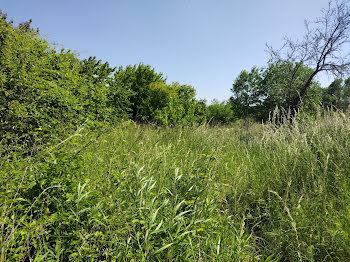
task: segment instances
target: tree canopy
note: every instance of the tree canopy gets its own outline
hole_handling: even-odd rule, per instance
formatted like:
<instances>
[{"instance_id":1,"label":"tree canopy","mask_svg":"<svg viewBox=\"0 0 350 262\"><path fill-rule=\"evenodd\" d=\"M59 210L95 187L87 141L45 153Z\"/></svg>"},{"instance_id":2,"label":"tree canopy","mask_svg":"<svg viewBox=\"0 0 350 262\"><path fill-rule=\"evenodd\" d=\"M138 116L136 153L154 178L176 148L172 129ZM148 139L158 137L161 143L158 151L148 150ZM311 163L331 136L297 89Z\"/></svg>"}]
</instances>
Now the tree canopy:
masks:
<instances>
[{"instance_id":1,"label":"tree canopy","mask_svg":"<svg viewBox=\"0 0 350 262\"><path fill-rule=\"evenodd\" d=\"M280 61L275 63L270 62L266 68L253 67L250 71L243 70L235 80L232 89L233 95L230 99L235 117L239 118L250 117L260 120L266 120L269 118L269 114L277 107L281 109L288 110L293 100L298 94L298 87L304 82L311 70L311 69L305 66L299 66L290 62ZM311 85L311 89L306 106L310 106L314 103L318 103L318 91L320 87L318 83L313 81ZM289 77L290 77L290 73L296 66L300 67L299 72L291 84Z\"/></svg>"},{"instance_id":2,"label":"tree canopy","mask_svg":"<svg viewBox=\"0 0 350 262\"><path fill-rule=\"evenodd\" d=\"M196 92L193 87L177 83L167 84L164 76L149 65L141 64L122 67L111 67L108 63L93 57L81 59L73 51L65 49L58 50L57 46L49 43L40 36L39 31L31 27L31 21L14 26L12 22L8 22L5 14L0 13L0 131L1 143L8 145L8 148L14 148L19 145L30 148L37 144L44 144L68 134L81 125L87 124L93 127L112 125L122 119L126 119L158 125L186 125L199 124L205 122L206 116L206 107L205 103L196 99Z\"/></svg>"},{"instance_id":3,"label":"tree canopy","mask_svg":"<svg viewBox=\"0 0 350 262\"><path fill-rule=\"evenodd\" d=\"M271 58L275 63L280 61L291 62L294 66L290 73L288 80L291 86L295 85L298 80L300 74L303 74L303 67L307 67L311 69L302 83L298 84L298 95L294 97L290 104L292 111L292 115L294 116L306 97L316 76L321 72L325 72L330 73L338 77L342 77L350 72L350 54L345 50L349 47L350 41L350 9L348 0L332 0L328 2L328 7L322 10L321 16L313 21L305 21L305 33L301 39L295 40L287 37L281 49L277 50L269 47Z\"/></svg>"}]
</instances>

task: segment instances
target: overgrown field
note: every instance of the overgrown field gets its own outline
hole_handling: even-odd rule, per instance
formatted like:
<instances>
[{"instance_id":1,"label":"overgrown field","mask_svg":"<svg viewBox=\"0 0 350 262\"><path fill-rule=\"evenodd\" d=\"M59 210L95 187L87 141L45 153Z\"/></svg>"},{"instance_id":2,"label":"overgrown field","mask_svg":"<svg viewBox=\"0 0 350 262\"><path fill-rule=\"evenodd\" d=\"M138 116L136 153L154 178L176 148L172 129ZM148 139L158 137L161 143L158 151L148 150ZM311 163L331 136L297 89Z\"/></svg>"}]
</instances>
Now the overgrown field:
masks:
<instances>
[{"instance_id":1,"label":"overgrown field","mask_svg":"<svg viewBox=\"0 0 350 262\"><path fill-rule=\"evenodd\" d=\"M160 129L127 122L100 132L92 131L82 128L65 140L50 147L31 157L12 154L0 161L0 261L350 261L350 117L340 113L332 113L316 120L310 119L297 122L294 126L266 124L244 124L231 127L164 128Z\"/></svg>"}]
</instances>

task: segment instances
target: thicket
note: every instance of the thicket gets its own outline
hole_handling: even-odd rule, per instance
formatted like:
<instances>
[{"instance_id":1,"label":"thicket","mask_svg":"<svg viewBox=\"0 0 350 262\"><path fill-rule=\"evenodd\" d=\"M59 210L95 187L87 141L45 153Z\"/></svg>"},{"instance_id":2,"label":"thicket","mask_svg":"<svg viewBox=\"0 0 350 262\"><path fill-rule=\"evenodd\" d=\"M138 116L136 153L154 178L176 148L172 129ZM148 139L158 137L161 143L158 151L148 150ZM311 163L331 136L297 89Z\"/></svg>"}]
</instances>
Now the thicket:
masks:
<instances>
[{"instance_id":1,"label":"thicket","mask_svg":"<svg viewBox=\"0 0 350 262\"><path fill-rule=\"evenodd\" d=\"M12 22L8 22L5 14L0 13L0 131L1 143L7 145L6 152L24 148L31 154L32 149L61 139L83 124L97 128L114 124L123 119L131 119L135 121L169 126L202 124L206 121L206 108L204 103L195 99L195 88L177 83L167 84L162 73L158 73L148 65L141 64L132 66L113 68L109 64L93 57L80 60L72 50L59 49L40 37L38 30L31 28L30 21L14 26Z\"/></svg>"},{"instance_id":2,"label":"thicket","mask_svg":"<svg viewBox=\"0 0 350 262\"><path fill-rule=\"evenodd\" d=\"M208 115L208 119L207 117L208 124L215 125L227 125L234 122L237 118L236 116L235 118L234 112L232 108L232 104L228 101L223 101L221 102L215 99L211 102L211 104L207 107Z\"/></svg>"},{"instance_id":3,"label":"thicket","mask_svg":"<svg viewBox=\"0 0 350 262\"><path fill-rule=\"evenodd\" d=\"M80 129L64 142L50 147L31 157L24 158L20 157L2 158L0 166L0 252L2 261L167 261L345 261L350 257L349 220L350 182L348 174L349 166L350 117L341 113L330 113L317 120L311 119L295 122L293 128L289 124L277 126L273 124L211 128L206 127L162 129L125 122L108 130L100 136L94 131Z\"/></svg>"},{"instance_id":4,"label":"thicket","mask_svg":"<svg viewBox=\"0 0 350 262\"><path fill-rule=\"evenodd\" d=\"M233 95L230 100L234 114L236 118L245 118L250 117L259 120L268 120L272 112L277 108L288 111L292 102L298 94L299 89L307 79L312 71L310 68L290 62L269 62L267 66L262 68L254 67L249 71L243 70L235 80L232 89ZM310 85L310 89L302 104L302 111L310 113L314 113L322 103L321 94L321 88L319 82L313 81ZM291 81L292 73L295 67L298 67L298 74L294 76L292 83Z\"/></svg>"},{"instance_id":5,"label":"thicket","mask_svg":"<svg viewBox=\"0 0 350 262\"><path fill-rule=\"evenodd\" d=\"M44 40L29 22L15 26L1 13L0 27L0 261L194 261L347 261L350 257L350 213L349 146L350 116L339 111L318 113L322 107L346 111L350 102L349 80L336 80L325 90L316 82L312 82L303 104L304 116L291 122L282 115L272 115L270 123L258 124L246 119L267 120L276 106L287 111L296 94L298 86L305 81L311 69L299 65L293 87L285 76L297 65L289 62L271 63L265 68L254 68L249 72L243 71L234 82L232 90L234 94L230 101L214 101L207 107L206 102L195 98L196 93L193 87L175 82L168 85L165 77L150 66L142 64L115 68L94 57L81 59L72 51L58 48ZM246 120L229 126L232 122L242 118ZM206 123L223 126L212 129Z\"/></svg>"},{"instance_id":6,"label":"thicket","mask_svg":"<svg viewBox=\"0 0 350 262\"><path fill-rule=\"evenodd\" d=\"M214 101L209 107L204 100L196 100L196 92L193 87L175 82L168 85L165 77L150 66L142 64L123 67L111 67L108 62L104 62L94 57L80 59L72 50L60 49L40 37L39 32L31 27L30 21L14 26L12 22L8 22L5 14L0 13L0 127L1 144L7 145L6 152L25 149L25 155L33 154L32 150L48 144L60 141L79 126L84 125L98 129L115 124L124 119L161 126L178 126L199 125L207 122L212 125L223 124L230 124L239 119L249 118L266 121L276 107L288 111L289 106L297 94L297 89L303 83L310 73L310 69L301 65L291 87L288 77L296 64L289 62L270 62L266 68L254 68L249 72L243 70L234 82L232 90L233 95L229 101ZM308 95L303 104L303 111L313 114L322 107L346 110L350 100L348 79L342 85L342 80L336 80L327 88L321 88L317 82L312 82Z\"/></svg>"}]
</instances>

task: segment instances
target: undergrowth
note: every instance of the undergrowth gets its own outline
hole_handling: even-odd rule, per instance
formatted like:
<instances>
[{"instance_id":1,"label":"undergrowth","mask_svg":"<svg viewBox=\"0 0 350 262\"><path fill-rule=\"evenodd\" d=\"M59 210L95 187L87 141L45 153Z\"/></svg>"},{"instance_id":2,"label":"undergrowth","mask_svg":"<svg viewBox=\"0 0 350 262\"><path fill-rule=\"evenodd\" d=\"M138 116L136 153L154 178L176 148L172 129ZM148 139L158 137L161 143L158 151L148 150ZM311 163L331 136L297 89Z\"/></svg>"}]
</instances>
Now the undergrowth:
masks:
<instances>
[{"instance_id":1,"label":"undergrowth","mask_svg":"<svg viewBox=\"0 0 350 262\"><path fill-rule=\"evenodd\" d=\"M341 113L330 113L320 118L297 121L293 125L253 124L232 127L158 128L137 125L131 122L125 122L102 133L81 129L60 143L40 151L37 155L24 157L16 152L0 161L0 261L346 261L350 259L350 189L350 179L348 174L350 169L350 117Z\"/></svg>"}]
</instances>

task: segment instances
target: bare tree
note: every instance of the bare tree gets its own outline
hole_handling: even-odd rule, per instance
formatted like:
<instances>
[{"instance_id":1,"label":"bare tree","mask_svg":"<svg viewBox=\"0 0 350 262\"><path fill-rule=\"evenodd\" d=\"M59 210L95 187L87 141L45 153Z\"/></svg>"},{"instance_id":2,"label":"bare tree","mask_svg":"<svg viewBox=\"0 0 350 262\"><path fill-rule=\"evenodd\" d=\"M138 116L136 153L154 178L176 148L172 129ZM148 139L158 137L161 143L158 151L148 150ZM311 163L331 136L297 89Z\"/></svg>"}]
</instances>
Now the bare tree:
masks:
<instances>
[{"instance_id":1,"label":"bare tree","mask_svg":"<svg viewBox=\"0 0 350 262\"><path fill-rule=\"evenodd\" d=\"M305 21L306 34L299 40L294 40L286 38L281 49L276 50L268 45L268 52L270 53L272 61L289 61L293 63L288 78L290 88L296 88L297 94L290 106L292 117L293 118L301 105L304 97L306 96L309 88L316 75L321 72L331 73L338 77L341 77L350 72L350 50L346 51L350 42L350 17L349 0L332 0L328 2L328 7L322 10L322 15L313 22ZM294 83L298 75L301 65L308 66L313 70L305 81L302 86L295 87Z\"/></svg>"}]
</instances>

